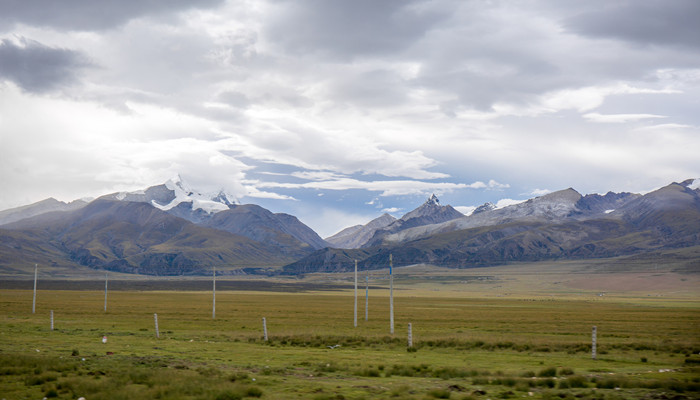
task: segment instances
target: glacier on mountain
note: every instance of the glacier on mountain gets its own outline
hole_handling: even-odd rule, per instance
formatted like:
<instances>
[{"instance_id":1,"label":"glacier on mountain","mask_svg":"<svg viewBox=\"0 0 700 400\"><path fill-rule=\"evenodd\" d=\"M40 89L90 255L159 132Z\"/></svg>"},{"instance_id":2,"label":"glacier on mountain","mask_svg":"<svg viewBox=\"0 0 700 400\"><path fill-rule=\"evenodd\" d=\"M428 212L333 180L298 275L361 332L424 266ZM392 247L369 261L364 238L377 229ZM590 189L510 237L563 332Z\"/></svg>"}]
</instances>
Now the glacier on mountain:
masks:
<instances>
[{"instance_id":1,"label":"glacier on mountain","mask_svg":"<svg viewBox=\"0 0 700 400\"><path fill-rule=\"evenodd\" d=\"M187 202L192 202L192 211L200 209L208 214L212 214L229 209L229 205L235 204L236 200L229 195L223 192L203 194L189 189L184 183L178 174L177 176L169 180L165 183L165 187L174 193L174 198L168 204L160 204L155 200L151 200L151 204L155 207L164 211L168 211L182 203Z\"/></svg>"}]
</instances>

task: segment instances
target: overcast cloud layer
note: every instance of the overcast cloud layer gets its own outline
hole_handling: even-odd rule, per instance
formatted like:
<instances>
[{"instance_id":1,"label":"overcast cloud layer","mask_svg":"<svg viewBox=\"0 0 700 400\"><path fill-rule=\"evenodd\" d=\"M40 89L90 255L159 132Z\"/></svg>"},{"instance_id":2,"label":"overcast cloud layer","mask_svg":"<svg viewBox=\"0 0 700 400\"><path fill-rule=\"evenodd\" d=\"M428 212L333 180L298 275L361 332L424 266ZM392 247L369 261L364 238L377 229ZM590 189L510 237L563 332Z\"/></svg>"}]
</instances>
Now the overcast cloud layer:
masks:
<instances>
[{"instance_id":1,"label":"overcast cloud layer","mask_svg":"<svg viewBox=\"0 0 700 400\"><path fill-rule=\"evenodd\" d=\"M257 203L275 212L291 212L325 237L351 224L364 223L386 211L399 216L421 204L434 191L443 201L466 211L487 201L506 203L573 186L581 193L616 191L647 191L671 182L700 176L700 2L694 0L584 1L343 1L105 0L31 1L0 1L0 210L50 197L66 200L156 185L179 173L188 185L203 190L226 189L245 203Z\"/></svg>"}]
</instances>

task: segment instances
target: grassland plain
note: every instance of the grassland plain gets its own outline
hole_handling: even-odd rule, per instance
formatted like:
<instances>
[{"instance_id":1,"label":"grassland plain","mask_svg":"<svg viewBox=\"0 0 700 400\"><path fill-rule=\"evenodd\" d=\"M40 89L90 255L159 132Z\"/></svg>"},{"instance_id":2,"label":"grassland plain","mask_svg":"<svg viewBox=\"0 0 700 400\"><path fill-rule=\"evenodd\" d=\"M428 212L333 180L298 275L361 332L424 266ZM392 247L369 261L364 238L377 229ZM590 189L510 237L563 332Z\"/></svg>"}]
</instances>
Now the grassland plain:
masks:
<instances>
[{"instance_id":1,"label":"grassland plain","mask_svg":"<svg viewBox=\"0 0 700 400\"><path fill-rule=\"evenodd\" d=\"M39 290L35 314L31 314L32 290L4 289L0 291L0 398L125 399L152 398L183 399L237 399L248 398L288 399L414 399L437 398L470 399L523 398L643 399L700 398L700 301L692 284L697 277L647 269L636 272L647 279L680 281L674 290L659 292L638 291L598 292L598 287L575 288L583 273L597 275L598 270L565 269L546 275L545 269L509 268L460 271L419 267L398 270L395 292L395 335L389 335L389 301L382 270L371 276L368 322L364 320L364 291L359 292L358 327L353 327L353 292L335 285L332 291L309 291L319 282L347 285L350 275L317 275L304 278L304 291L216 291L216 319L212 319L212 292L172 290L110 291L106 314L102 290ZM598 328L598 359L591 359L591 328ZM414 349L407 349L406 333L409 321L413 325ZM262 317L266 317L270 341L262 340ZM153 313L158 313L160 338L155 338ZM49 311L54 310L55 330L50 330Z\"/></svg>"}]
</instances>

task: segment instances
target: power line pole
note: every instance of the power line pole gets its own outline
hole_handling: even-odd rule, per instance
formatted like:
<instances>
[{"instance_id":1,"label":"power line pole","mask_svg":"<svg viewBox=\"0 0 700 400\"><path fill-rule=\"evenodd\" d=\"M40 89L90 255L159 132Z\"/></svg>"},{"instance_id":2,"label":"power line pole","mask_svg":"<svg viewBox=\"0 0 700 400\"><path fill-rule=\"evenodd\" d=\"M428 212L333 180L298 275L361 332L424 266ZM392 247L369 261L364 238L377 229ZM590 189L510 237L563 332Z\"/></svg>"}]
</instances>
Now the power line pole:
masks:
<instances>
[{"instance_id":1,"label":"power line pole","mask_svg":"<svg viewBox=\"0 0 700 400\"><path fill-rule=\"evenodd\" d=\"M215 319L216 296L216 269L214 265L213 270L213 302L212 315L212 319Z\"/></svg>"},{"instance_id":2,"label":"power line pole","mask_svg":"<svg viewBox=\"0 0 700 400\"><path fill-rule=\"evenodd\" d=\"M108 275L106 272L105 277L105 288L104 307L104 311L106 314L107 310L107 303L108 285Z\"/></svg>"},{"instance_id":3,"label":"power line pole","mask_svg":"<svg viewBox=\"0 0 700 400\"><path fill-rule=\"evenodd\" d=\"M35 264L34 278L33 295L32 313L34 314L35 312L36 298L37 280L37 276L38 264Z\"/></svg>"},{"instance_id":4,"label":"power line pole","mask_svg":"<svg viewBox=\"0 0 700 400\"><path fill-rule=\"evenodd\" d=\"M366 278L366 293L365 312L365 321L368 321L368 285L369 275L369 271L367 271Z\"/></svg>"},{"instance_id":5,"label":"power line pole","mask_svg":"<svg viewBox=\"0 0 700 400\"><path fill-rule=\"evenodd\" d=\"M393 275L392 271L393 267L393 256L391 253L389 259L390 263L389 267L390 271L390 332L393 336L394 332L394 314L393 291Z\"/></svg>"},{"instance_id":6,"label":"power line pole","mask_svg":"<svg viewBox=\"0 0 700 400\"><path fill-rule=\"evenodd\" d=\"M358 282L357 275L357 260L355 260L354 267L354 327L357 327L357 311L358 306L357 297Z\"/></svg>"}]
</instances>

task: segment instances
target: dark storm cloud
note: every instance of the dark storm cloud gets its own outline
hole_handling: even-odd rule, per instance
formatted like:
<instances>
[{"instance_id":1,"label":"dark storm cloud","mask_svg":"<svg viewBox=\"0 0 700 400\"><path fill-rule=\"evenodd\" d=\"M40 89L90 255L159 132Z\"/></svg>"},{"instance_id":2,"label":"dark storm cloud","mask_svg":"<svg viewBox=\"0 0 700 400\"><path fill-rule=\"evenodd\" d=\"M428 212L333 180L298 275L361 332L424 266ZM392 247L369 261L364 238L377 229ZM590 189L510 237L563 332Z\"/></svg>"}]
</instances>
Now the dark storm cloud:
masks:
<instances>
[{"instance_id":1,"label":"dark storm cloud","mask_svg":"<svg viewBox=\"0 0 700 400\"><path fill-rule=\"evenodd\" d=\"M76 72L80 69L91 65L81 53L68 49L48 47L38 42L24 38L20 38L17 43L7 39L0 40L0 79L10 80L26 91L37 93L46 92L76 81Z\"/></svg>"},{"instance_id":2,"label":"dark storm cloud","mask_svg":"<svg viewBox=\"0 0 700 400\"><path fill-rule=\"evenodd\" d=\"M420 1L411 2L400 0L359 0L355 1L335 0L313 0L304 2L294 1L282 1L276 4L276 11L268 25L269 37L287 51L295 54L314 53L342 60L346 60L369 55L380 55L384 57L407 47L448 15L443 10L422 8L428 2Z\"/></svg>"},{"instance_id":3,"label":"dark storm cloud","mask_svg":"<svg viewBox=\"0 0 700 400\"><path fill-rule=\"evenodd\" d=\"M571 18L566 22L566 26L574 32L584 35L603 38L613 38L645 45L681 45L696 48L700 47L700 1L694 0L643 0L641 1L630 1L602 2L599 7Z\"/></svg>"},{"instance_id":4,"label":"dark storm cloud","mask_svg":"<svg viewBox=\"0 0 700 400\"><path fill-rule=\"evenodd\" d=\"M204 8L221 4L224 0L131 0L109 1L81 0L31 0L2 0L0 4L0 31L16 23L72 30L103 30L113 28L122 24L133 18L171 13L192 8Z\"/></svg>"}]
</instances>

